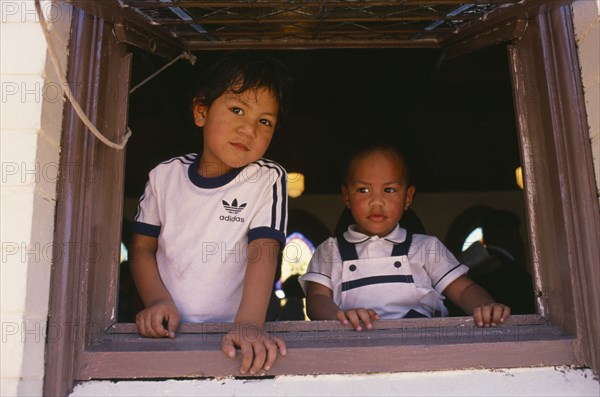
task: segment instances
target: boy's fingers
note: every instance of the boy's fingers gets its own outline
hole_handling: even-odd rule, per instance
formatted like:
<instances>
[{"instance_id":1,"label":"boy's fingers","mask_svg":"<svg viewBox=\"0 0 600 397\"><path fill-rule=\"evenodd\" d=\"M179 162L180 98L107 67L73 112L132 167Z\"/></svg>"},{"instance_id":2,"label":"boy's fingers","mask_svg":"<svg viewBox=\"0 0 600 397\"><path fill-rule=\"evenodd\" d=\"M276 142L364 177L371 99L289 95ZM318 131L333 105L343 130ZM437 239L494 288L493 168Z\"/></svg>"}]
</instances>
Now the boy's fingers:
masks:
<instances>
[{"instance_id":1,"label":"boy's fingers","mask_svg":"<svg viewBox=\"0 0 600 397\"><path fill-rule=\"evenodd\" d=\"M511 310L509 306L504 305L501 320L499 321L503 322L510 316L511 312Z\"/></svg>"},{"instance_id":2,"label":"boy's fingers","mask_svg":"<svg viewBox=\"0 0 600 397\"><path fill-rule=\"evenodd\" d=\"M497 304L491 304L490 307L490 324L491 326L495 326L499 323L502 313L502 306Z\"/></svg>"},{"instance_id":3,"label":"boy's fingers","mask_svg":"<svg viewBox=\"0 0 600 397\"><path fill-rule=\"evenodd\" d=\"M171 338L175 338L175 332L179 323L179 316L172 313L169 317L167 326L168 328L168 336Z\"/></svg>"},{"instance_id":4,"label":"boy's fingers","mask_svg":"<svg viewBox=\"0 0 600 397\"><path fill-rule=\"evenodd\" d=\"M508 306L501 304L494 304L493 306L492 321L493 325L496 325L503 322L504 320L510 316L510 309Z\"/></svg>"},{"instance_id":5,"label":"boy's fingers","mask_svg":"<svg viewBox=\"0 0 600 397\"><path fill-rule=\"evenodd\" d=\"M282 338L278 337L274 337L274 341L281 355L284 356L287 354L287 349L285 341Z\"/></svg>"},{"instance_id":6,"label":"boy's fingers","mask_svg":"<svg viewBox=\"0 0 600 397\"><path fill-rule=\"evenodd\" d=\"M360 320L364 324L367 329L371 329L372 328L370 312L369 314L368 310L362 309L357 310L357 314Z\"/></svg>"},{"instance_id":7,"label":"boy's fingers","mask_svg":"<svg viewBox=\"0 0 600 397\"><path fill-rule=\"evenodd\" d=\"M143 317L138 314L136 317L136 325L138 329L138 332L143 336L148 336L146 331Z\"/></svg>"},{"instance_id":8,"label":"boy's fingers","mask_svg":"<svg viewBox=\"0 0 600 397\"><path fill-rule=\"evenodd\" d=\"M269 340L265 342L266 350L267 348L266 354L267 352L265 363L263 368L267 371L270 370L274 363L276 359L278 351L278 346L276 342L273 342Z\"/></svg>"},{"instance_id":9,"label":"boy's fingers","mask_svg":"<svg viewBox=\"0 0 600 397\"><path fill-rule=\"evenodd\" d=\"M161 336L163 335L158 335L153 328L152 324L151 319L146 316L142 314L142 315L139 316L139 330L141 335L142 333L142 336L156 338Z\"/></svg>"},{"instance_id":10,"label":"boy's fingers","mask_svg":"<svg viewBox=\"0 0 600 397\"><path fill-rule=\"evenodd\" d=\"M348 318L346 314L343 310L338 310L336 314L336 315L338 319L342 325L347 325L348 323Z\"/></svg>"},{"instance_id":11,"label":"boy's fingers","mask_svg":"<svg viewBox=\"0 0 600 397\"><path fill-rule=\"evenodd\" d=\"M163 320L165 319L162 313L157 313L159 314L154 314L151 319L151 327L157 338L158 337L162 337L167 336L169 335L169 331L165 328L163 324Z\"/></svg>"},{"instance_id":12,"label":"boy's fingers","mask_svg":"<svg viewBox=\"0 0 600 397\"><path fill-rule=\"evenodd\" d=\"M355 310L350 310L346 312L346 316L347 316L350 322L356 331L361 331L362 329L359 318Z\"/></svg>"},{"instance_id":13,"label":"boy's fingers","mask_svg":"<svg viewBox=\"0 0 600 397\"><path fill-rule=\"evenodd\" d=\"M236 354L235 347L232 340L229 336L230 335L225 335L222 339L222 345L221 343L222 351L222 352L231 358L234 358Z\"/></svg>"},{"instance_id":14,"label":"boy's fingers","mask_svg":"<svg viewBox=\"0 0 600 397\"><path fill-rule=\"evenodd\" d=\"M252 348L254 355L251 368L250 369L250 373L253 375L260 371L266 361L267 355L267 349L265 345L262 340L260 340L252 344Z\"/></svg>"},{"instance_id":15,"label":"boy's fingers","mask_svg":"<svg viewBox=\"0 0 600 397\"><path fill-rule=\"evenodd\" d=\"M254 353L252 345L248 342L240 339L241 362L240 373L245 374L249 370L252 364Z\"/></svg>"},{"instance_id":16,"label":"boy's fingers","mask_svg":"<svg viewBox=\"0 0 600 397\"><path fill-rule=\"evenodd\" d=\"M485 306L481 307L482 319L484 327L485 327L489 326L492 318L492 305L483 305Z\"/></svg>"},{"instance_id":17,"label":"boy's fingers","mask_svg":"<svg viewBox=\"0 0 600 397\"><path fill-rule=\"evenodd\" d=\"M369 314L371 319L374 320L378 320L380 319L378 313L371 309L368 309Z\"/></svg>"},{"instance_id":18,"label":"boy's fingers","mask_svg":"<svg viewBox=\"0 0 600 397\"><path fill-rule=\"evenodd\" d=\"M477 326L482 327L483 325L483 321L481 307L475 307L473 311L473 315L474 321Z\"/></svg>"}]
</instances>

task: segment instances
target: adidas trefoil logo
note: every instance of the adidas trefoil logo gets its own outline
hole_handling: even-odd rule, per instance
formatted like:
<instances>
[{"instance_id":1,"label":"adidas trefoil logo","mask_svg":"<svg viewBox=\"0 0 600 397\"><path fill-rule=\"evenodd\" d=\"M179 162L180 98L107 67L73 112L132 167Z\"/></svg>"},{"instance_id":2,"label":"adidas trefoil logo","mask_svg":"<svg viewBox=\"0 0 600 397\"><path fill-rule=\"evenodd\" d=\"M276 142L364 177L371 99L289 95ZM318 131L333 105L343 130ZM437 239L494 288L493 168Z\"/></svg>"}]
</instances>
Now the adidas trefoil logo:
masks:
<instances>
[{"instance_id":1,"label":"adidas trefoil logo","mask_svg":"<svg viewBox=\"0 0 600 397\"><path fill-rule=\"evenodd\" d=\"M245 207L246 207L247 203L242 203L244 204L238 205L237 199L234 199L231 205L226 201L222 199L222 203L224 207L229 213L236 214L240 213Z\"/></svg>"},{"instance_id":2,"label":"adidas trefoil logo","mask_svg":"<svg viewBox=\"0 0 600 397\"><path fill-rule=\"evenodd\" d=\"M231 222L245 222L245 219L235 215L239 214L245 207L246 207L247 203L239 204L238 203L237 199L234 199L230 205L226 200L222 200L222 205L226 211L234 215L229 215L225 216L221 215L218 219Z\"/></svg>"}]
</instances>

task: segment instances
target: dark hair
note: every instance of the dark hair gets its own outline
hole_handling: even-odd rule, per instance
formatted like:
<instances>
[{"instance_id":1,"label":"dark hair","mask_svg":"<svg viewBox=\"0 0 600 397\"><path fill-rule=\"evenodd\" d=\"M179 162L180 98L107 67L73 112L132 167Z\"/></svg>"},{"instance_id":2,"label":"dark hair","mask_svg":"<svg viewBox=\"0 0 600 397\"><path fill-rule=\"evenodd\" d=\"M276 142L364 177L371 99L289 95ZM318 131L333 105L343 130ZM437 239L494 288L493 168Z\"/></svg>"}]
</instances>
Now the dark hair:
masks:
<instances>
[{"instance_id":1,"label":"dark hair","mask_svg":"<svg viewBox=\"0 0 600 397\"><path fill-rule=\"evenodd\" d=\"M410 160L403 148L393 143L383 139L376 139L370 143L354 149L347 154L341 178L343 185L347 185L350 177L351 169L355 161L372 153L381 151L391 153L398 157L398 158L403 164L406 175L408 187L414 184L411 174Z\"/></svg>"},{"instance_id":2,"label":"dark hair","mask_svg":"<svg viewBox=\"0 0 600 397\"><path fill-rule=\"evenodd\" d=\"M281 61L268 55L245 51L236 51L226 53L211 65L202 75L195 95L203 105L209 106L220 96L229 90L237 94L253 89L265 88L269 90L279 103L277 127L284 120L288 112L293 81L289 68Z\"/></svg>"}]
</instances>

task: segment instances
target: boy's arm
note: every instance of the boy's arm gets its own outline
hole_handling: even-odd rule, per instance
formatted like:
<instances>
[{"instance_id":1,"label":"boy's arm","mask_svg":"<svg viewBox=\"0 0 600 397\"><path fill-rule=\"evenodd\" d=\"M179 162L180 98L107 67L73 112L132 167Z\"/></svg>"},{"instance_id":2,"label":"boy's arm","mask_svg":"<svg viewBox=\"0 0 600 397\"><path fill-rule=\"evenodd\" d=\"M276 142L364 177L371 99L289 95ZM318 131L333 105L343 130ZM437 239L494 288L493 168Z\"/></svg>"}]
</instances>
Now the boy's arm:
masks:
<instances>
[{"instance_id":1,"label":"boy's arm","mask_svg":"<svg viewBox=\"0 0 600 397\"><path fill-rule=\"evenodd\" d=\"M280 243L270 238L261 238L252 241L249 245L247 252L248 262L244 278L241 302L235 318L235 328L223 337L222 344L222 351L230 357L235 357L235 345L240 347L242 358L242 364L240 370L242 374L248 371L253 375L262 368L268 371L276 360L278 348L282 355L286 355L286 348L285 343L281 338L270 336L263 329L267 310L272 291Z\"/></svg>"},{"instance_id":2,"label":"boy's arm","mask_svg":"<svg viewBox=\"0 0 600 397\"><path fill-rule=\"evenodd\" d=\"M445 296L458 306L466 313L473 316L475 323L479 326L495 326L508 318L510 314L510 308L500 303L496 303L487 291L463 274L447 286L443 293Z\"/></svg>"},{"instance_id":3,"label":"boy's arm","mask_svg":"<svg viewBox=\"0 0 600 397\"><path fill-rule=\"evenodd\" d=\"M337 320L337 313L340 308L335 303L333 300L333 291L324 285L315 282L307 281L306 286L306 308L308 317L312 320Z\"/></svg>"},{"instance_id":4,"label":"boy's arm","mask_svg":"<svg viewBox=\"0 0 600 397\"><path fill-rule=\"evenodd\" d=\"M356 331L362 331L361 321L367 329L373 328L371 322L379 319L378 313L371 309L361 308L342 310L333 300L333 291L326 286L315 282L307 281L307 291L306 296L307 306L307 313L311 320L337 320L344 325L351 323Z\"/></svg>"},{"instance_id":5,"label":"boy's arm","mask_svg":"<svg viewBox=\"0 0 600 397\"><path fill-rule=\"evenodd\" d=\"M130 250L131 262L131 271L136 287L145 307L136 317L136 323L139 333L144 336L153 337L175 337L175 331L179 323L179 313L170 294L161 280L156 260L156 254L158 246L158 238L137 234L133 234ZM162 323L167 322L167 329Z\"/></svg>"}]
</instances>

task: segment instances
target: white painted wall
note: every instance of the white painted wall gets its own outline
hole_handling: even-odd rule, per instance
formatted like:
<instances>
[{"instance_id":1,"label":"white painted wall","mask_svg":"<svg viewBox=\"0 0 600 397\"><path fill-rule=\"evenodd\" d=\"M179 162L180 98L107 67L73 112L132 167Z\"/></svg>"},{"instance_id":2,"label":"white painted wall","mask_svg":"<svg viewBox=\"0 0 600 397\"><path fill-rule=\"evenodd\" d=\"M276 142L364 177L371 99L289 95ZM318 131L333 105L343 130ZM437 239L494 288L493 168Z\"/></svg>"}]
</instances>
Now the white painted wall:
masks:
<instances>
[{"instance_id":1,"label":"white painted wall","mask_svg":"<svg viewBox=\"0 0 600 397\"><path fill-rule=\"evenodd\" d=\"M232 379L149 382L135 381L122 382L96 381L77 386L71 396L127 396L131 395L148 396L196 396L200 395L223 396L417 396L600 396L600 386L590 370L577 370L564 367L545 367L543 368L500 370L479 370L361 375L346 376L336 375L308 376L284 376L268 380L236 380Z\"/></svg>"},{"instance_id":2,"label":"white painted wall","mask_svg":"<svg viewBox=\"0 0 600 397\"><path fill-rule=\"evenodd\" d=\"M581 71L590 137L594 162L597 191L600 201L600 1L578 0L573 5L573 17Z\"/></svg>"},{"instance_id":3,"label":"white painted wall","mask_svg":"<svg viewBox=\"0 0 600 397\"><path fill-rule=\"evenodd\" d=\"M46 62L46 45L36 13L33 1L0 1L0 78L1 82L0 155L2 174L0 200L1 234L1 299L0 309L2 340L1 349L1 384L0 395L40 395L42 391L44 368L45 326L47 317L58 164L63 103L60 87L50 64ZM57 43L64 66L66 58L65 45L69 23L69 9L44 1L41 6L59 34Z\"/></svg>"}]
</instances>

